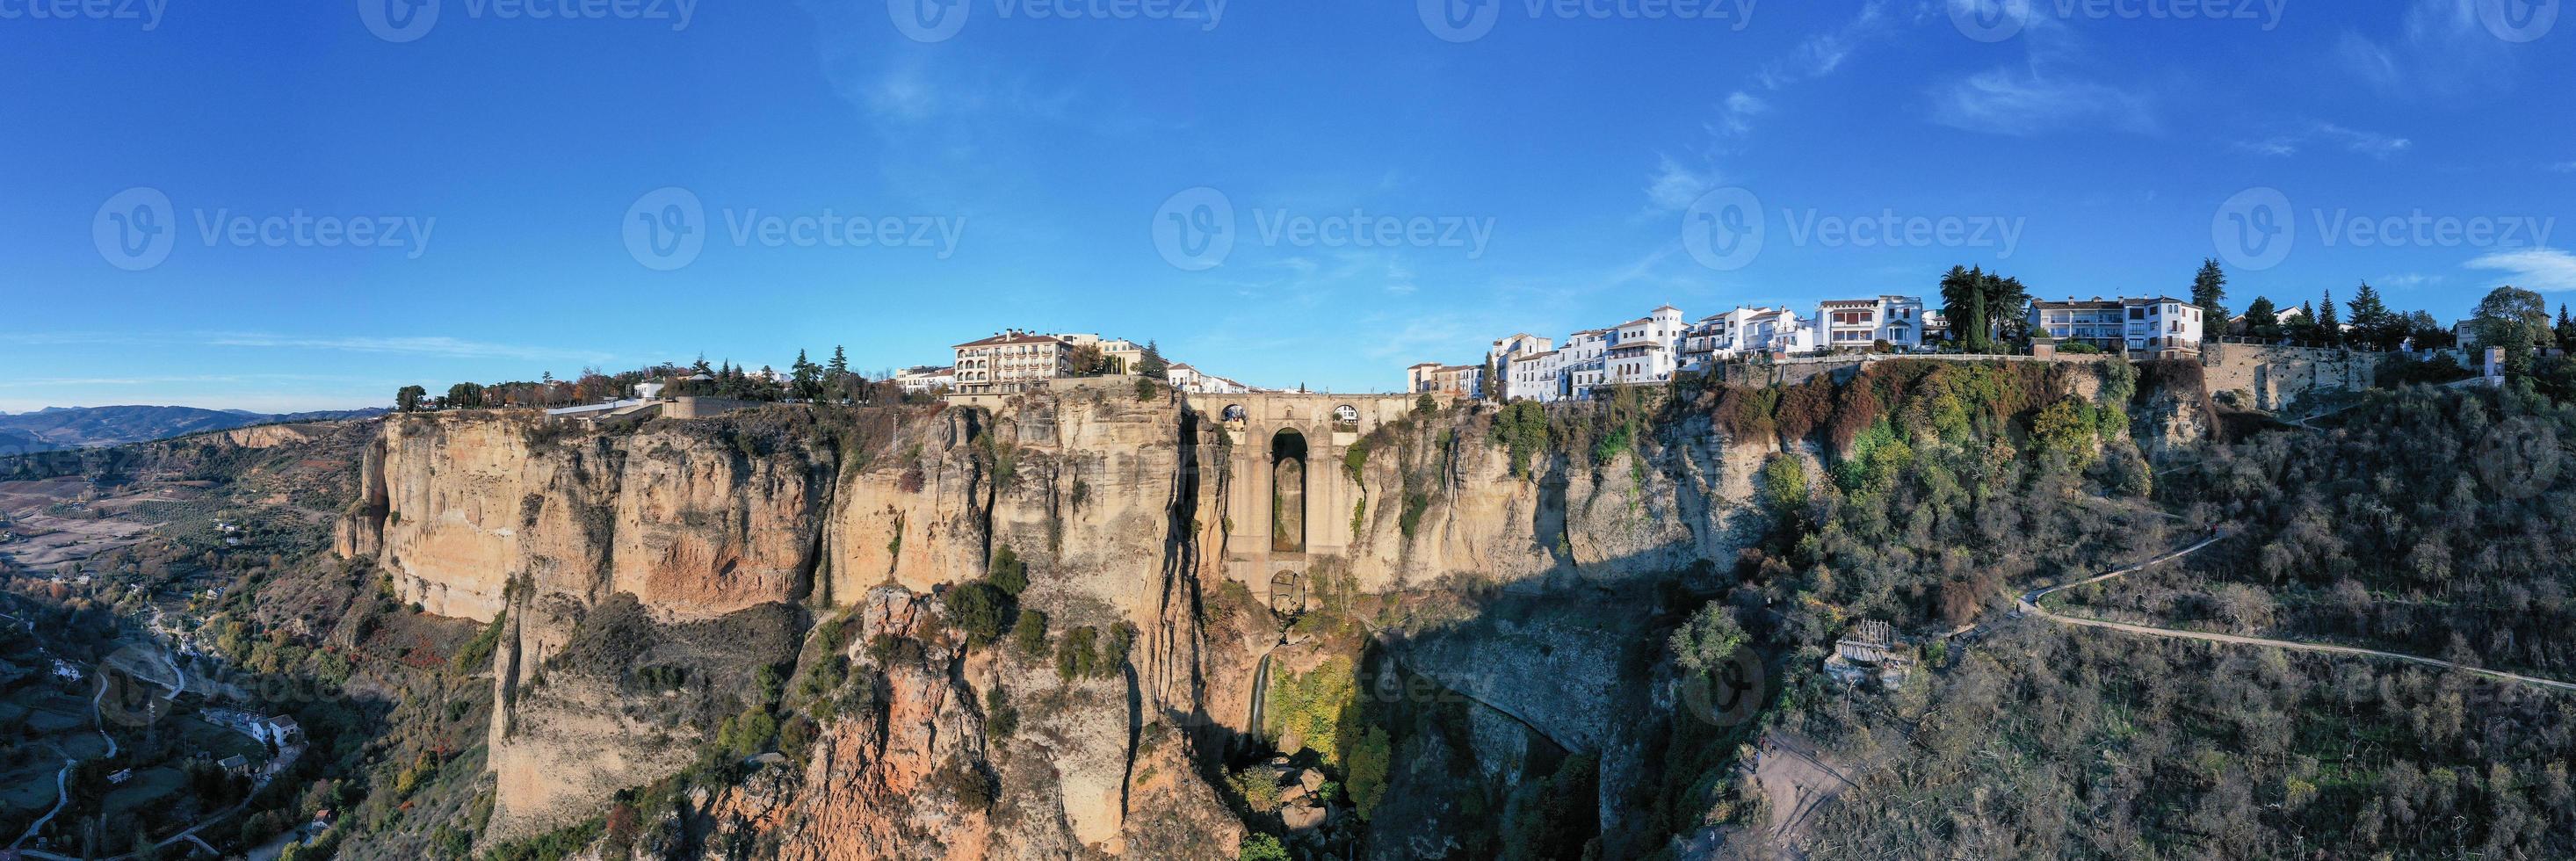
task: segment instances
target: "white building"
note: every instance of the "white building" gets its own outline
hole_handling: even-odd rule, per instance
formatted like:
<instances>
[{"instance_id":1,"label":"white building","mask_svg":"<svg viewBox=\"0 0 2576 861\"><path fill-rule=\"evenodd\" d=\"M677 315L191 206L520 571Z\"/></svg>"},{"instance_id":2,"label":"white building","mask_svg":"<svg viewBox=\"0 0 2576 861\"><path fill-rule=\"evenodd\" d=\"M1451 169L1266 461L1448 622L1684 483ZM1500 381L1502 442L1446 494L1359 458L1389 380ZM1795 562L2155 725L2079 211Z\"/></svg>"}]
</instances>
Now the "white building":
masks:
<instances>
[{"instance_id":1,"label":"white building","mask_svg":"<svg viewBox=\"0 0 2576 861\"><path fill-rule=\"evenodd\" d=\"M1817 349L1819 332L1812 321L1803 320L1793 311L1784 308L1759 311L1745 320L1738 334L1739 349L1749 352L1778 353L1800 353Z\"/></svg>"},{"instance_id":2,"label":"white building","mask_svg":"<svg viewBox=\"0 0 2576 861\"><path fill-rule=\"evenodd\" d=\"M1143 347L1129 340L1121 338L1108 338L1088 333L1066 333L1058 336L1077 348L1086 346L1098 348L1105 358L1117 360L1122 373L1135 374L1143 358Z\"/></svg>"},{"instance_id":3,"label":"white building","mask_svg":"<svg viewBox=\"0 0 2576 861\"><path fill-rule=\"evenodd\" d=\"M1059 336L1009 330L986 338L955 345L954 391L964 394L1009 394L1044 386L1044 381L1069 375L1072 344Z\"/></svg>"},{"instance_id":4,"label":"white building","mask_svg":"<svg viewBox=\"0 0 2576 861\"><path fill-rule=\"evenodd\" d=\"M1510 359L1506 369L1504 395L1506 400L1526 399L1542 402L1551 402L1564 398L1565 380L1562 365L1562 351L1551 350L1545 352L1522 355Z\"/></svg>"},{"instance_id":5,"label":"white building","mask_svg":"<svg viewBox=\"0 0 2576 861\"><path fill-rule=\"evenodd\" d=\"M1612 330L1612 339L1605 349L1602 385L1632 385L1658 383L1668 380L1678 365L1679 351L1686 329L1681 310L1668 305L1655 308L1648 316L1624 323Z\"/></svg>"},{"instance_id":6,"label":"white building","mask_svg":"<svg viewBox=\"0 0 2576 861\"><path fill-rule=\"evenodd\" d=\"M1611 329L1588 329L1570 334L1564 347L1559 350L1558 369L1564 380L1561 386L1562 396L1574 399L1586 399L1592 396L1593 390L1604 383L1606 350L1612 339Z\"/></svg>"},{"instance_id":7,"label":"white building","mask_svg":"<svg viewBox=\"0 0 2576 861\"><path fill-rule=\"evenodd\" d=\"M1166 369L1166 381L1176 389L1183 392L1201 394L1237 394L1252 391L1251 387L1225 377L1205 373L1186 363L1172 363Z\"/></svg>"},{"instance_id":8,"label":"white building","mask_svg":"<svg viewBox=\"0 0 2576 861\"><path fill-rule=\"evenodd\" d=\"M1511 360L1522 356L1551 351L1556 346L1550 339L1524 333L1516 333L1507 337L1495 340L1488 352L1487 363L1489 367L1505 368Z\"/></svg>"},{"instance_id":9,"label":"white building","mask_svg":"<svg viewBox=\"0 0 2576 861\"><path fill-rule=\"evenodd\" d=\"M2106 299L2095 297L2086 300L2034 301L2028 314L2032 333L2064 341L2078 341L2147 358L2174 358L2199 355L2203 334L2203 310L2187 301L2165 296Z\"/></svg>"},{"instance_id":10,"label":"white building","mask_svg":"<svg viewBox=\"0 0 2576 861\"><path fill-rule=\"evenodd\" d=\"M1909 350L1920 346L1922 341L1924 305L1920 297L1884 295L1869 299L1829 300L1820 304L1817 317L1824 347L1837 350L1867 350L1882 340L1899 349Z\"/></svg>"},{"instance_id":11,"label":"white building","mask_svg":"<svg viewBox=\"0 0 2576 861\"><path fill-rule=\"evenodd\" d=\"M906 394L929 394L942 390L955 388L958 380L953 366L929 366L925 365L906 368L894 374L894 380Z\"/></svg>"}]
</instances>

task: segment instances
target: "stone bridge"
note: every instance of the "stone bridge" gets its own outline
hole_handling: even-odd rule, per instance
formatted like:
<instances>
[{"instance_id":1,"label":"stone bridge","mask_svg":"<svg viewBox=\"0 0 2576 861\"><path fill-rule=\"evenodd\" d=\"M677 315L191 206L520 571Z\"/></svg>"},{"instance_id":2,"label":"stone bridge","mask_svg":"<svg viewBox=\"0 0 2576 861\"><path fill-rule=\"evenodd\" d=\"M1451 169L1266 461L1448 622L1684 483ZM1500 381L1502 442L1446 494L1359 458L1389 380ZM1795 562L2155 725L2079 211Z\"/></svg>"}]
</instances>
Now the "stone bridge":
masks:
<instances>
[{"instance_id":1,"label":"stone bridge","mask_svg":"<svg viewBox=\"0 0 2576 861\"><path fill-rule=\"evenodd\" d=\"M1414 408L1416 396L1400 394L1261 393L1184 395L1188 403L1203 419L1217 423L1230 440L1226 477L1228 489L1224 571L1277 609L1294 612L1307 607L1312 561L1343 554L1354 541L1350 517L1363 492L1342 467L1343 455L1372 429L1403 418Z\"/></svg>"}]
</instances>

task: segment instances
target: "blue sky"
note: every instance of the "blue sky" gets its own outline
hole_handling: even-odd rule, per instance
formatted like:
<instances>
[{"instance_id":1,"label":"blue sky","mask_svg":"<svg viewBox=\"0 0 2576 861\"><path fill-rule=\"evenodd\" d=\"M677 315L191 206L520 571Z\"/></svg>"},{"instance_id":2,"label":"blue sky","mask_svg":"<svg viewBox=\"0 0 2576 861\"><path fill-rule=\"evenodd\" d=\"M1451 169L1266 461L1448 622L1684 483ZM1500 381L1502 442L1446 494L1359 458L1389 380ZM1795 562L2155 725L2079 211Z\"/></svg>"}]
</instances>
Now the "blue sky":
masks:
<instances>
[{"instance_id":1,"label":"blue sky","mask_svg":"<svg viewBox=\"0 0 2576 861\"><path fill-rule=\"evenodd\" d=\"M2183 291L2202 257L2230 260L2232 306L2379 285L2394 305L2454 317L2506 281L2575 302L2576 147L2576 18L2551 1L2266 2L1899 0L1871 3L1510 0L1297 4L1170 0L915 0L730 4L651 0L347 0L269 4L0 0L0 309L0 409L155 402L278 410L385 404L397 385L516 379L703 356L759 366L842 345L865 370L944 361L947 345L1009 326L1157 339L1171 356L1260 385L1396 389L1409 362L1471 359L1495 336L1611 324L1666 302L1691 312L1885 292L1926 293L1951 264L2000 268L2047 296Z\"/></svg>"}]
</instances>

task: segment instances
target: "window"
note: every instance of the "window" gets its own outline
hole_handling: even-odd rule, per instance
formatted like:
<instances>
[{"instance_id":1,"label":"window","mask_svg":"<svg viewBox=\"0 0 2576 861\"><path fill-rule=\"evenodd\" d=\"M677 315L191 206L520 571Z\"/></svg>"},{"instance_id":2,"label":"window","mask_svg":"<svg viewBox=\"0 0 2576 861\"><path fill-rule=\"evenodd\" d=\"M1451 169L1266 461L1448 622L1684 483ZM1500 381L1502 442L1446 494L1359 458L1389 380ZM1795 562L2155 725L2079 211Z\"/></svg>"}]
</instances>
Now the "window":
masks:
<instances>
[{"instance_id":1,"label":"window","mask_svg":"<svg viewBox=\"0 0 2576 861\"><path fill-rule=\"evenodd\" d=\"M2147 309L2143 306L2132 306L2129 310L2129 319L2136 320L2144 320Z\"/></svg>"}]
</instances>

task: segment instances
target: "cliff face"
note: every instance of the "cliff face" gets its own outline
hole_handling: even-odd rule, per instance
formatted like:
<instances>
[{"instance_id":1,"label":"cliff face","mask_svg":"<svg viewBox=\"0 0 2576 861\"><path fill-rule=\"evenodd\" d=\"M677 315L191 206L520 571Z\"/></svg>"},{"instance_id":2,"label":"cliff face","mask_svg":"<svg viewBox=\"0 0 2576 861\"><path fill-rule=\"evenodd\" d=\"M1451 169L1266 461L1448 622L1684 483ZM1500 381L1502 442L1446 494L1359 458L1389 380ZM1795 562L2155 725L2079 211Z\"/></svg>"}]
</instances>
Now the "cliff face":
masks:
<instances>
[{"instance_id":1,"label":"cliff face","mask_svg":"<svg viewBox=\"0 0 2576 861\"><path fill-rule=\"evenodd\" d=\"M733 718L774 709L781 720L810 720L796 760L763 766L730 787L692 797L660 854L722 857L744 845L790 858L1025 858L1128 853L1230 856L1242 829L1204 778L1215 759L1199 747L1249 732L1254 665L1278 640L1269 576L1230 559L1229 535L1261 487L1237 487L1244 447L1209 405L1134 396L1133 387L1074 383L983 409L758 410L599 435L566 434L522 416L464 413L390 416L364 460L361 496L338 528L342 554L375 559L403 598L438 614L501 622L488 757L498 782L492 836L524 835L595 815L612 792L681 773ZM1525 609L1417 629L1402 666L1602 763L1604 825L1643 767L1641 700L1616 672L1652 656L1636 597L1683 572L1726 566L1767 529L1752 503L1761 467L1782 448L1770 434L1736 439L1707 405L1666 411L1594 451L1536 450L1520 472L1489 433L1498 411L1485 406L1392 420L1369 433L1366 455L1304 464L1305 486L1365 507L1302 516L1349 526L1347 546L1298 560L1316 592L1508 594ZM967 649L944 609L1004 548L1027 565L1028 585L1011 603L1043 614L1049 633L1134 631L1134 648L1110 672L1074 674L1004 643ZM2197 438L2201 400L2149 393L2140 437ZM775 687L823 672L851 678L850 707L823 712ZM834 651L814 648L815 632L847 615L858 630ZM1598 607L1557 600L1576 586Z\"/></svg>"}]
</instances>

